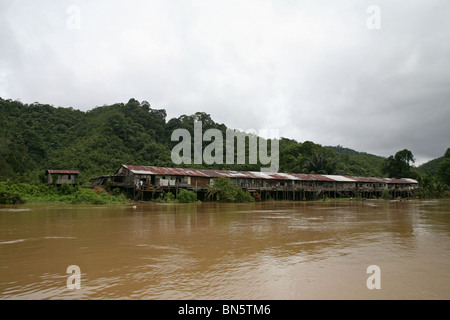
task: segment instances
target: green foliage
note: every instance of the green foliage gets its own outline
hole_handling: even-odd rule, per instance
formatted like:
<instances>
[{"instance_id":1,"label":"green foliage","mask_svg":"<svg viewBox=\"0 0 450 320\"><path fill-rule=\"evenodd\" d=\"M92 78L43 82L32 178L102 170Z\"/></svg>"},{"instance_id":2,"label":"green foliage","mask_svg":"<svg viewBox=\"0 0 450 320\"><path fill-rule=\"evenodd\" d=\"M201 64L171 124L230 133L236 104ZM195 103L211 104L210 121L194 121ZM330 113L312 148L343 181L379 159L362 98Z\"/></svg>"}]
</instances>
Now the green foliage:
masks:
<instances>
[{"instance_id":1,"label":"green foliage","mask_svg":"<svg viewBox=\"0 0 450 320\"><path fill-rule=\"evenodd\" d=\"M448 186L450 186L450 159L448 158L446 158L441 164L437 173L438 176L441 180L444 183Z\"/></svg>"},{"instance_id":2,"label":"green foliage","mask_svg":"<svg viewBox=\"0 0 450 320\"><path fill-rule=\"evenodd\" d=\"M164 203L172 203L176 201L175 198L175 197L172 192L166 192L168 193L161 192L158 197L155 201L157 202Z\"/></svg>"},{"instance_id":3,"label":"green foliage","mask_svg":"<svg viewBox=\"0 0 450 320\"><path fill-rule=\"evenodd\" d=\"M120 189L121 188L116 188L112 190L112 194L117 197L121 195L122 195L122 193Z\"/></svg>"},{"instance_id":4,"label":"green foliage","mask_svg":"<svg viewBox=\"0 0 450 320\"><path fill-rule=\"evenodd\" d=\"M0 204L19 204L24 203L24 201L18 193L8 191L0 190Z\"/></svg>"},{"instance_id":5,"label":"green foliage","mask_svg":"<svg viewBox=\"0 0 450 320\"><path fill-rule=\"evenodd\" d=\"M416 193L418 197L423 198L439 198L446 197L446 192L448 188L445 184L436 177L431 175L427 175L423 176L419 176L417 179L421 187Z\"/></svg>"},{"instance_id":6,"label":"green foliage","mask_svg":"<svg viewBox=\"0 0 450 320\"><path fill-rule=\"evenodd\" d=\"M64 195L68 195L72 193L73 189L72 188L68 183L64 182L61 186L59 190L60 194Z\"/></svg>"},{"instance_id":7,"label":"green foliage","mask_svg":"<svg viewBox=\"0 0 450 320\"><path fill-rule=\"evenodd\" d=\"M444 156L443 160L440 164L437 173L438 176L441 181L448 186L450 186L450 148L448 148Z\"/></svg>"},{"instance_id":8,"label":"green foliage","mask_svg":"<svg viewBox=\"0 0 450 320\"><path fill-rule=\"evenodd\" d=\"M175 198L175 197L172 192L170 192L170 191L166 193L165 198L165 202L170 202L168 203L174 202Z\"/></svg>"},{"instance_id":9,"label":"green foliage","mask_svg":"<svg viewBox=\"0 0 450 320\"><path fill-rule=\"evenodd\" d=\"M328 156L324 153L315 152L305 161L304 167L307 173L324 174L333 174L336 168L337 162L337 158L335 158Z\"/></svg>"},{"instance_id":10,"label":"green foliage","mask_svg":"<svg viewBox=\"0 0 450 320\"><path fill-rule=\"evenodd\" d=\"M88 112L83 112L69 108L55 108L51 106L37 103L27 105L17 101L6 100L0 99L0 117L2 121L2 126L0 130L0 176L4 179L8 178L24 182L38 181L44 170L54 168L77 169L81 171L80 184L88 184L91 177L110 173L114 171L123 163L132 163L162 165L170 165L170 150L165 143L165 120L166 114L165 110L154 110L145 102L140 103L132 98L127 104L117 104L96 108Z\"/></svg>"},{"instance_id":11,"label":"green foliage","mask_svg":"<svg viewBox=\"0 0 450 320\"><path fill-rule=\"evenodd\" d=\"M212 121L210 114L202 112L171 119L166 122L166 110L153 109L148 102L131 99L126 104L120 103L100 107L84 112L70 108L57 108L40 103L24 104L18 101L0 99L0 116L2 123L0 134L0 180L8 178L23 182L42 181L42 172L46 169L59 168L76 169L80 171L79 184L88 184L91 177L112 173L123 163L173 167L170 154L171 150L178 142L171 141L171 135L174 129L185 128L193 135L195 121L202 121L203 132L211 128L218 129L225 138L227 126ZM309 141L301 143L291 139L282 138L279 142L280 148L280 172L288 172L309 173L313 172L375 176L379 175L379 166L375 160L360 154L354 155L345 155ZM245 138L245 164L219 164L185 165L189 167L251 171L260 171L261 163L249 164L249 139ZM235 144L235 155L237 155L237 144Z\"/></svg>"},{"instance_id":12,"label":"green foliage","mask_svg":"<svg viewBox=\"0 0 450 320\"><path fill-rule=\"evenodd\" d=\"M421 165L417 168L417 170L420 174L425 175L429 174L432 175L436 175L439 169L440 165L444 159L443 155L442 157L437 158L429 161Z\"/></svg>"},{"instance_id":13,"label":"green foliage","mask_svg":"<svg viewBox=\"0 0 450 320\"><path fill-rule=\"evenodd\" d=\"M197 199L197 194L194 192L189 190L183 189L178 192L177 199L180 203L192 203L196 201Z\"/></svg>"},{"instance_id":14,"label":"green foliage","mask_svg":"<svg viewBox=\"0 0 450 320\"><path fill-rule=\"evenodd\" d=\"M5 182L0 182L0 203L4 203L11 204L28 202L29 203L52 203L83 204L118 204L127 203L126 197L122 194L115 196L105 192L98 194L93 191L94 190L83 188L78 188L78 186L71 186L67 184L59 187L37 183L32 184L26 183L18 183L10 181Z\"/></svg>"},{"instance_id":15,"label":"green foliage","mask_svg":"<svg viewBox=\"0 0 450 320\"><path fill-rule=\"evenodd\" d=\"M165 202L165 195L164 193L160 193L157 199L154 200L157 202L161 202L161 203Z\"/></svg>"},{"instance_id":16,"label":"green foliage","mask_svg":"<svg viewBox=\"0 0 450 320\"><path fill-rule=\"evenodd\" d=\"M212 183L208 187L207 198L222 202L250 202L255 200L250 193L244 190L234 183L231 179L227 178L216 178L212 180Z\"/></svg>"},{"instance_id":17,"label":"green foliage","mask_svg":"<svg viewBox=\"0 0 450 320\"><path fill-rule=\"evenodd\" d=\"M25 202L22 197L20 191L12 181L8 180L6 182L2 183L0 183L0 204L20 204Z\"/></svg>"},{"instance_id":18,"label":"green foliage","mask_svg":"<svg viewBox=\"0 0 450 320\"><path fill-rule=\"evenodd\" d=\"M249 193L251 192L246 191L239 187L238 186L237 190L235 198L236 198L236 202L254 202L255 200L255 198Z\"/></svg>"},{"instance_id":19,"label":"green foliage","mask_svg":"<svg viewBox=\"0 0 450 320\"><path fill-rule=\"evenodd\" d=\"M391 199L391 196L388 189L383 189L381 193L381 198L386 200Z\"/></svg>"},{"instance_id":20,"label":"green foliage","mask_svg":"<svg viewBox=\"0 0 450 320\"><path fill-rule=\"evenodd\" d=\"M198 112L192 115L184 115L166 121L167 114L164 109L153 109L148 102L131 99L126 103L119 103L97 107L87 112L83 112L72 108L58 108L41 103L25 104L18 101L0 99L0 181L11 179L22 182L45 182L43 172L47 169L76 169L80 171L79 182L81 186L90 184L89 179L96 176L111 174L122 164L135 164L174 167L171 158L171 150L179 142L171 141L171 135L174 129L182 128L187 129L193 137L195 121L202 121L202 130L218 129L225 139L227 127L223 124L216 123L208 113ZM407 169L404 175L403 168L396 168L395 161L403 162L408 168L413 159L408 154L400 152L398 159L394 156L388 161L381 157L355 151L341 146L333 147L325 147L310 141L300 142L282 137L279 141L280 151L279 172L314 173L321 173L357 176L412 176L413 172ZM249 164L249 139L245 138L245 164L222 164L180 165L185 167L250 171L260 171L261 163ZM441 170L441 177L445 180L445 169ZM235 155L237 155L237 144L235 143ZM224 138L224 152L226 142Z\"/></svg>"},{"instance_id":21,"label":"green foliage","mask_svg":"<svg viewBox=\"0 0 450 320\"><path fill-rule=\"evenodd\" d=\"M391 178L410 178L415 177L411 170L411 163L415 162L412 152L406 149L399 151L393 157L392 155L385 160L383 167L383 171Z\"/></svg>"},{"instance_id":22,"label":"green foliage","mask_svg":"<svg viewBox=\"0 0 450 320\"><path fill-rule=\"evenodd\" d=\"M19 204L24 203L24 202L18 189L12 182L8 180L6 183L0 183L0 204Z\"/></svg>"},{"instance_id":23,"label":"green foliage","mask_svg":"<svg viewBox=\"0 0 450 320\"><path fill-rule=\"evenodd\" d=\"M332 174L355 176L370 176L379 177L383 176L382 169L384 158L362 152L358 152L341 146L333 147L328 146L324 147L318 144L308 141L301 143L291 139L282 138L280 141L280 172L307 173Z\"/></svg>"},{"instance_id":24,"label":"green foliage","mask_svg":"<svg viewBox=\"0 0 450 320\"><path fill-rule=\"evenodd\" d=\"M359 152L339 145L335 147L325 147L332 150L339 154L338 156L338 160L335 171L335 174L354 176L359 176L380 177L384 176L382 169L385 158L363 152Z\"/></svg>"}]
</instances>

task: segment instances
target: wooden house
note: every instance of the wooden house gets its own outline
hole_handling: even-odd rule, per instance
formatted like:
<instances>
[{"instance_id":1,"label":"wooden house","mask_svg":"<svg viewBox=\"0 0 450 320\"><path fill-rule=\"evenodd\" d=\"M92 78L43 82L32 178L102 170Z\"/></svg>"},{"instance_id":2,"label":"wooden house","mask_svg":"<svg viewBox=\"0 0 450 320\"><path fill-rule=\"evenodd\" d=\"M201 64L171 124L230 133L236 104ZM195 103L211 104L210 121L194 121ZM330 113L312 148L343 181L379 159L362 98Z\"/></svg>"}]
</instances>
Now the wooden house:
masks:
<instances>
[{"instance_id":1,"label":"wooden house","mask_svg":"<svg viewBox=\"0 0 450 320\"><path fill-rule=\"evenodd\" d=\"M417 188L418 182L412 179L396 179L365 177L355 177L336 175L283 173L237 171L202 169L172 168L164 167L123 165L109 178L111 186L131 190L139 195L143 192L151 191L153 193L173 191L177 193L179 189L189 189L201 193L206 193L213 179L221 177L229 178L242 188L251 192L257 192L263 195L264 199L272 198L277 199L289 199L318 198L323 196L338 197L349 197L358 196L371 198L380 196L383 189L388 189L393 196L409 196L411 190ZM102 184L99 178L97 182Z\"/></svg>"},{"instance_id":2,"label":"wooden house","mask_svg":"<svg viewBox=\"0 0 450 320\"><path fill-rule=\"evenodd\" d=\"M70 185L74 185L78 184L78 181L79 171L75 170L54 170L48 169L47 171L46 169L47 183L50 185L61 185L64 183L66 183Z\"/></svg>"}]
</instances>

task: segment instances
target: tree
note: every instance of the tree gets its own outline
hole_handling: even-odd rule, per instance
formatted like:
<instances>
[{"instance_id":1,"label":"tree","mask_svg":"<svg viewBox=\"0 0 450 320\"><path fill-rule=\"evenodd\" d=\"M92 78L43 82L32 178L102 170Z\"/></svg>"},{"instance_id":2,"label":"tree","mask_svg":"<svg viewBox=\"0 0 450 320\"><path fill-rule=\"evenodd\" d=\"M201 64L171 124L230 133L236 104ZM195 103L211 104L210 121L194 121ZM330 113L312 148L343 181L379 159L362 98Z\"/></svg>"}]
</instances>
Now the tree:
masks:
<instances>
[{"instance_id":1,"label":"tree","mask_svg":"<svg viewBox=\"0 0 450 320\"><path fill-rule=\"evenodd\" d=\"M194 192L189 190L183 189L178 193L177 198L177 200L181 203L192 203L196 201L197 199L197 194Z\"/></svg>"},{"instance_id":2,"label":"tree","mask_svg":"<svg viewBox=\"0 0 450 320\"><path fill-rule=\"evenodd\" d=\"M444 156L444 160L441 163L437 172L437 176L438 176L440 180L448 186L450 186L450 148L448 148Z\"/></svg>"},{"instance_id":3,"label":"tree","mask_svg":"<svg viewBox=\"0 0 450 320\"><path fill-rule=\"evenodd\" d=\"M325 153L314 152L311 157L306 160L304 167L308 173L325 174L333 174L335 169L337 165L337 158L332 158L328 157Z\"/></svg>"},{"instance_id":4,"label":"tree","mask_svg":"<svg viewBox=\"0 0 450 320\"><path fill-rule=\"evenodd\" d=\"M418 195L422 198L440 198L444 195L445 189L445 185L434 176L433 176L429 174L422 176L418 176L417 179L421 188L421 189L418 193Z\"/></svg>"},{"instance_id":5,"label":"tree","mask_svg":"<svg viewBox=\"0 0 450 320\"><path fill-rule=\"evenodd\" d=\"M395 159L402 162L406 163L409 167L411 164L411 163L415 163L415 160L413 155L412 152L406 149L400 151L395 154Z\"/></svg>"},{"instance_id":6,"label":"tree","mask_svg":"<svg viewBox=\"0 0 450 320\"><path fill-rule=\"evenodd\" d=\"M301 172L302 167L303 157L301 153L301 144L294 140L285 138L281 138L279 142L279 150L280 148L279 157L280 157L279 161L280 166L279 170L282 172L290 172L297 173Z\"/></svg>"},{"instance_id":7,"label":"tree","mask_svg":"<svg viewBox=\"0 0 450 320\"><path fill-rule=\"evenodd\" d=\"M230 179L225 177L221 178L217 178L213 179L212 183L208 187L207 198L212 198L218 201L225 202L249 202L254 201L254 199L249 192L246 191L241 188Z\"/></svg>"},{"instance_id":8,"label":"tree","mask_svg":"<svg viewBox=\"0 0 450 320\"><path fill-rule=\"evenodd\" d=\"M411 169L411 163L414 163L415 161L414 157L411 151L405 149L400 151L399 151L393 156L389 156L385 161L383 167L383 172L387 174L391 178L408 178L413 176Z\"/></svg>"}]
</instances>

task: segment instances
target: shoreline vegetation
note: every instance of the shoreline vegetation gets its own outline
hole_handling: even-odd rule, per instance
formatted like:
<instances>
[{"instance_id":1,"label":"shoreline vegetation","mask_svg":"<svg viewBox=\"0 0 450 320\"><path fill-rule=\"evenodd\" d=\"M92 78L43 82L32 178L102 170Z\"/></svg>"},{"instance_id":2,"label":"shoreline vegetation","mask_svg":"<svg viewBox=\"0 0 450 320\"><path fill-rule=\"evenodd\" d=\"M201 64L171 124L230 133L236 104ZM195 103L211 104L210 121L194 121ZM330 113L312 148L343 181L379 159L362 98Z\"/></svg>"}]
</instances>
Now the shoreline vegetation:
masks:
<instances>
[{"instance_id":1,"label":"shoreline vegetation","mask_svg":"<svg viewBox=\"0 0 450 320\"><path fill-rule=\"evenodd\" d=\"M0 182L0 204L48 203L81 204L125 204L134 202L126 197L119 188L111 190L101 188L87 188L76 185L72 186L64 182L61 186L49 185L42 183L24 183L8 180L5 182ZM222 202L254 202L255 198L248 192L244 190L230 180L225 178L217 178L208 192L207 200ZM202 203L197 198L197 194L193 191L181 189L176 196L171 192L161 193L159 197L153 200L153 202L162 203Z\"/></svg>"},{"instance_id":2,"label":"shoreline vegetation","mask_svg":"<svg viewBox=\"0 0 450 320\"><path fill-rule=\"evenodd\" d=\"M0 204L13 204L36 203L50 203L73 204L99 204L103 205L114 204L126 204L130 202L123 193L108 192L103 190L98 190L76 186L71 186L65 183L60 187L38 183L19 183L9 180L5 182L0 182Z\"/></svg>"},{"instance_id":3,"label":"shoreline vegetation","mask_svg":"<svg viewBox=\"0 0 450 320\"><path fill-rule=\"evenodd\" d=\"M136 203L135 201L128 199L124 193L119 189L108 190L110 189L81 187L77 185L72 186L65 183L60 186L49 185L42 183L24 183L8 180L5 182L0 182L0 204L33 204L46 203L69 204L119 205ZM246 203L260 201L260 198L249 192L244 190L227 178L216 178L214 182L209 188L206 199L207 202L230 203ZM200 204L203 202L197 199L197 194L193 191L182 189L175 195L171 192L161 193L158 198L152 199L153 203L175 204L180 203L195 203ZM325 197L316 199L313 201L337 201L341 202L348 201L377 200L408 200L405 198L400 199L391 197L386 189L379 198L365 198L361 197L343 198L339 198ZM419 189L415 196L412 199L449 198L447 193L445 197L427 197L423 191Z\"/></svg>"}]
</instances>

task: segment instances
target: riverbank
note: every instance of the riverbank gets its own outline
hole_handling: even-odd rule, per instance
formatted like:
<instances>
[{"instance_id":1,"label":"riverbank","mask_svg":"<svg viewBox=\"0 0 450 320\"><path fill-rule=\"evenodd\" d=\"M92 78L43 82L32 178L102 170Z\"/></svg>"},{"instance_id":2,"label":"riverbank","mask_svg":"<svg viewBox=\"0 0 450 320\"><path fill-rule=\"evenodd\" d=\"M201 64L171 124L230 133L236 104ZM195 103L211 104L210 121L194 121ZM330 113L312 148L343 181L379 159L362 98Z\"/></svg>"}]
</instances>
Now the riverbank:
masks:
<instances>
[{"instance_id":1,"label":"riverbank","mask_svg":"<svg viewBox=\"0 0 450 320\"><path fill-rule=\"evenodd\" d=\"M97 192L93 189L76 186L71 186L66 184L60 187L46 185L41 183L30 184L24 183L19 183L11 181L0 182L0 204L12 204L35 203L51 203L74 204L125 204L129 202L126 197L126 196L120 193L110 193L103 190Z\"/></svg>"},{"instance_id":2,"label":"riverbank","mask_svg":"<svg viewBox=\"0 0 450 320\"><path fill-rule=\"evenodd\" d=\"M126 197L118 188L109 192L102 188L88 188L76 186L71 186L66 184L59 187L40 183L21 183L8 180L5 182L0 182L0 204L48 203L73 204L93 204L97 205L106 204L128 204L134 202ZM175 197L171 192L165 193L161 193L159 197L149 202L166 203L200 203L195 192L182 189ZM325 197L321 199L315 199L315 201L337 201L342 202L379 199L377 200L399 200L400 198L384 197L386 198L364 198L360 197L342 198ZM223 196L218 202L258 202L262 200L254 198L248 193L246 198L234 196L231 199ZM422 198L417 196L412 198L402 198L400 200ZM229 196L229 191L224 194Z\"/></svg>"}]
</instances>

